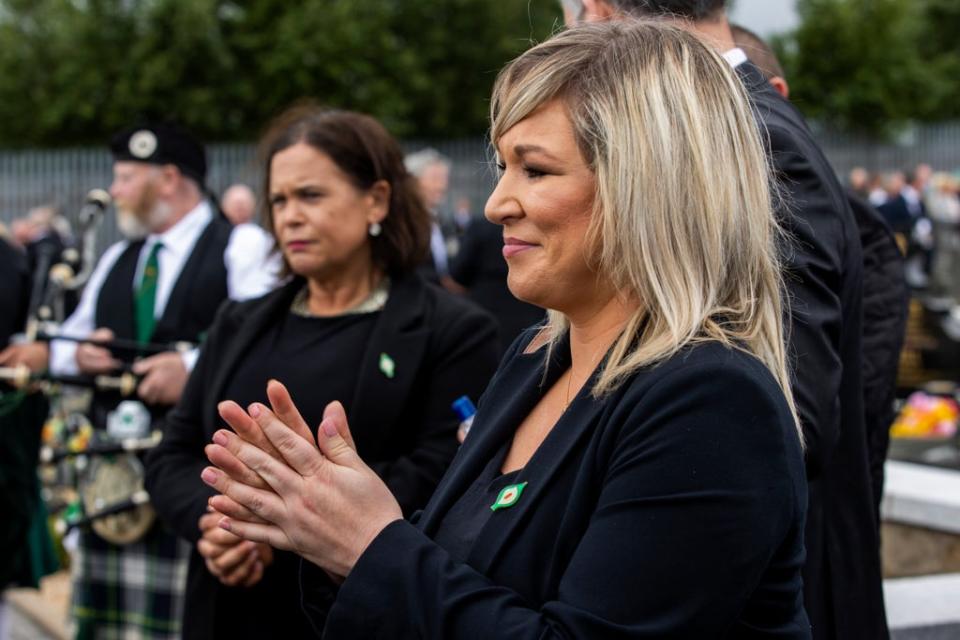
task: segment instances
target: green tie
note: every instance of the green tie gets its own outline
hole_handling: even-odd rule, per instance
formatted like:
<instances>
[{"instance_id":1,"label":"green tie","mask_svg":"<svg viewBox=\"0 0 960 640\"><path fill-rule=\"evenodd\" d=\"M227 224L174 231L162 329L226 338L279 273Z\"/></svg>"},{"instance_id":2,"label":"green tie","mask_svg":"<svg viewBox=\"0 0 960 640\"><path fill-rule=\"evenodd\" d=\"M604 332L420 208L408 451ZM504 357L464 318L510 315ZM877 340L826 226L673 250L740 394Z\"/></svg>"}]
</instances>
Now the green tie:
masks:
<instances>
[{"instance_id":1,"label":"green tie","mask_svg":"<svg viewBox=\"0 0 960 640\"><path fill-rule=\"evenodd\" d=\"M142 344L149 342L154 330L156 322L154 315L157 284L159 269L158 254L163 245L158 241L152 248L146 262L140 284L135 295L135 313L137 340Z\"/></svg>"}]
</instances>

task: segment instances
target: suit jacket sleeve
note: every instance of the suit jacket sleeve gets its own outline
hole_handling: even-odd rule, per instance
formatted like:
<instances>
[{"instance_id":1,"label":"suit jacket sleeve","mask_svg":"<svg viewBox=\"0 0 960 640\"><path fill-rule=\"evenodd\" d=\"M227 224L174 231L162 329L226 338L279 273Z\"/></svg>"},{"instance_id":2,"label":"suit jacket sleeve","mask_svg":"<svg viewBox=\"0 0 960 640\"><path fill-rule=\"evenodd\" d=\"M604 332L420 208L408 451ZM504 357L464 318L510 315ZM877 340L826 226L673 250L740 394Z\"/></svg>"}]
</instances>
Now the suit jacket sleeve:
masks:
<instances>
[{"instance_id":1,"label":"suit jacket sleeve","mask_svg":"<svg viewBox=\"0 0 960 640\"><path fill-rule=\"evenodd\" d=\"M151 451L146 461L145 486L160 517L180 536L195 544L201 538L197 522L206 511L207 500L217 493L199 480L200 473L209 463L204 454L204 446L209 443L205 437L204 399L210 392L208 387L225 341L236 331L236 323L231 321L231 312L238 304L227 300L221 307L202 347L197 363L192 372L179 402L167 415L163 424L163 437L161 443Z\"/></svg>"},{"instance_id":2,"label":"suit jacket sleeve","mask_svg":"<svg viewBox=\"0 0 960 640\"><path fill-rule=\"evenodd\" d=\"M482 248L482 232L479 224L490 224L485 221L474 221L467 229L462 238L460 249L450 265L451 276L459 283L467 287L472 286L479 272Z\"/></svg>"},{"instance_id":3,"label":"suit jacket sleeve","mask_svg":"<svg viewBox=\"0 0 960 640\"><path fill-rule=\"evenodd\" d=\"M797 528L805 500L801 455L793 426L784 424L782 401L754 376L707 364L666 376L642 398L628 396L619 403L609 426L616 439L590 522L566 569L555 598L535 607L510 589L496 584L466 564L453 563L446 552L411 524L399 520L386 527L363 554L345 582L329 616L325 638L433 638L622 638L717 637L732 626L790 527ZM515 543L530 545L530 554L543 550L532 530ZM797 594L802 550L797 549Z\"/></svg>"},{"instance_id":4,"label":"suit jacket sleeve","mask_svg":"<svg viewBox=\"0 0 960 640\"><path fill-rule=\"evenodd\" d=\"M495 324L488 315L471 307L464 314L464 307L457 305L455 318L452 314L438 314L431 322L438 332L431 350L424 359L424 365L430 367L426 384L413 400L421 409L416 415L420 416L414 442L405 454L389 460L372 463L371 467L390 488L406 515L426 504L457 450L456 432L458 420L451 406L455 399L465 394L476 400L483 391L496 368L498 350Z\"/></svg>"},{"instance_id":5,"label":"suit jacket sleeve","mask_svg":"<svg viewBox=\"0 0 960 640\"><path fill-rule=\"evenodd\" d=\"M841 357L842 315L842 278L846 257L844 217L847 213L845 201L838 202L829 189L823 172L833 171L803 150L790 132L776 126L769 126L768 131L773 160L789 213L780 216L782 223L791 236L791 245L785 253L786 267L786 288L789 294L791 321L789 340L793 390L805 438L808 476L816 477L838 441L841 421L840 394L843 365Z\"/></svg>"}]
</instances>

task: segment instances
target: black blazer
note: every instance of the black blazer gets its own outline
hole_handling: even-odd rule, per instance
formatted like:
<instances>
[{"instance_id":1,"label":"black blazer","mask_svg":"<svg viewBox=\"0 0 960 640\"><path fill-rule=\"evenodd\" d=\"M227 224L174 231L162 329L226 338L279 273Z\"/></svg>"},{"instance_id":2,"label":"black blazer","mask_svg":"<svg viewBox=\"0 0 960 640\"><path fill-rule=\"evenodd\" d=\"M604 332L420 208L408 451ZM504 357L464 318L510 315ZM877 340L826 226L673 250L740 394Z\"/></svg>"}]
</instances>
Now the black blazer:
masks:
<instances>
[{"instance_id":1,"label":"black blazer","mask_svg":"<svg viewBox=\"0 0 960 640\"><path fill-rule=\"evenodd\" d=\"M885 462L889 445L889 431L894 419L894 402L900 353L904 343L909 303L909 292L904 273L904 259L893 233L879 212L866 201L848 190L848 198L859 228L864 260L863 289L863 386L865 429L869 447L868 454L874 503L874 514L879 527Z\"/></svg>"},{"instance_id":2,"label":"black blazer","mask_svg":"<svg viewBox=\"0 0 960 640\"><path fill-rule=\"evenodd\" d=\"M6 348L11 337L24 329L29 303L31 284L31 272L28 267L28 262L24 253L12 245L0 235L0 302L4 311L0 316L0 351Z\"/></svg>"},{"instance_id":3,"label":"black blazer","mask_svg":"<svg viewBox=\"0 0 960 640\"><path fill-rule=\"evenodd\" d=\"M26 395L13 409L0 412L0 511L3 515L0 525L0 548L4 549L0 564L0 591L9 586L36 586L36 576L39 572L32 565L30 547L28 543L31 522L35 520L39 491L36 468L40 443L40 427L48 417L48 402L43 394L37 392ZM0 236L0 346L0 351L7 347L10 337L24 328L32 283L26 255ZM15 392L6 382L0 382L0 397Z\"/></svg>"},{"instance_id":4,"label":"black blazer","mask_svg":"<svg viewBox=\"0 0 960 640\"><path fill-rule=\"evenodd\" d=\"M598 638L808 638L809 629L802 605L800 570L803 560L802 533L806 494L801 448L786 402L770 373L752 356L711 343L690 348L660 365L636 374L606 399L593 400L586 385L515 480L529 482L515 506L495 512L480 532L466 564L455 563L430 539L447 512L569 364L568 346L561 344L544 380L543 353L522 354L529 337L518 339L484 396L470 436L417 522L393 522L373 541L346 579L329 614L325 638ZM312 585L304 583L304 599L309 605Z\"/></svg>"},{"instance_id":5,"label":"black blazer","mask_svg":"<svg viewBox=\"0 0 960 640\"><path fill-rule=\"evenodd\" d=\"M806 538L808 561L804 571L805 601L816 639L887 638L880 567L879 544L865 430L861 379L862 291L863 261L858 229L845 193L799 112L770 86L760 71L748 61L737 68L753 102L786 203L779 217L795 241L786 253L786 282L791 304L790 351L794 376L793 388L805 434L810 497Z\"/></svg>"},{"instance_id":6,"label":"black blazer","mask_svg":"<svg viewBox=\"0 0 960 640\"><path fill-rule=\"evenodd\" d=\"M425 504L456 451L457 417L449 405L463 393L477 399L496 367L498 350L493 319L480 309L413 276L393 278L390 295L366 347L368 354L357 361L363 363L348 419L360 454L388 484L407 514ZM167 418L162 442L147 459L146 487L161 518L182 537L195 544L199 537L197 523L213 493L198 477L208 463L202 450L222 424L216 409L234 368L260 333L287 312L303 281L295 281L255 301L225 303L218 313L181 400ZM211 637L217 634L212 608L218 594L227 589L208 573L198 552L192 552L184 628L185 637ZM386 378L377 367L377 353L388 352L400 364L393 379ZM269 615L271 602L261 602L263 615Z\"/></svg>"}]
</instances>

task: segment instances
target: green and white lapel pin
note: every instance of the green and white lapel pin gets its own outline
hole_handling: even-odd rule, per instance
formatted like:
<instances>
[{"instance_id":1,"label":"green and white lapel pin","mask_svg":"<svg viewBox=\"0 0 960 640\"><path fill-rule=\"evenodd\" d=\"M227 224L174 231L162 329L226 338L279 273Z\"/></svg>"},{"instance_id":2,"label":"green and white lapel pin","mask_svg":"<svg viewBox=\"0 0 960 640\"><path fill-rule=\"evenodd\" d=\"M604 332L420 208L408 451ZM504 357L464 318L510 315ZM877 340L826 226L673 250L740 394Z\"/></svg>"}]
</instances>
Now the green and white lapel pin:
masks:
<instances>
[{"instance_id":1,"label":"green and white lapel pin","mask_svg":"<svg viewBox=\"0 0 960 640\"><path fill-rule=\"evenodd\" d=\"M381 353L379 357L379 369L388 379L392 379L395 377L396 367L395 361L386 353Z\"/></svg>"},{"instance_id":2,"label":"green and white lapel pin","mask_svg":"<svg viewBox=\"0 0 960 640\"><path fill-rule=\"evenodd\" d=\"M519 484L510 485L502 489L493 505L490 507L492 511L508 508L513 506L519 501L524 489L528 483L524 482Z\"/></svg>"}]
</instances>

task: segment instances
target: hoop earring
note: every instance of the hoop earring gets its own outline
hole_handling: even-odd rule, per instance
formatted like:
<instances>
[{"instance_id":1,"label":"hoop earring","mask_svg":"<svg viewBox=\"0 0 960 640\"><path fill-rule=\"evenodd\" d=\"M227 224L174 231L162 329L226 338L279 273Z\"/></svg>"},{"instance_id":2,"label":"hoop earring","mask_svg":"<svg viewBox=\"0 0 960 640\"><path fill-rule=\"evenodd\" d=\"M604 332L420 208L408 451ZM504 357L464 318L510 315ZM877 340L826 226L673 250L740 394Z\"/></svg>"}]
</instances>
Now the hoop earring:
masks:
<instances>
[{"instance_id":1,"label":"hoop earring","mask_svg":"<svg viewBox=\"0 0 960 640\"><path fill-rule=\"evenodd\" d=\"M368 232L371 237L377 237L381 235L382 231L382 227L379 222L375 222L369 225Z\"/></svg>"}]
</instances>

